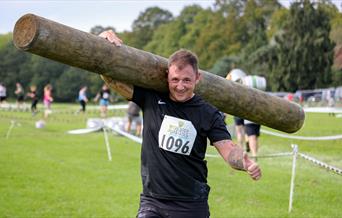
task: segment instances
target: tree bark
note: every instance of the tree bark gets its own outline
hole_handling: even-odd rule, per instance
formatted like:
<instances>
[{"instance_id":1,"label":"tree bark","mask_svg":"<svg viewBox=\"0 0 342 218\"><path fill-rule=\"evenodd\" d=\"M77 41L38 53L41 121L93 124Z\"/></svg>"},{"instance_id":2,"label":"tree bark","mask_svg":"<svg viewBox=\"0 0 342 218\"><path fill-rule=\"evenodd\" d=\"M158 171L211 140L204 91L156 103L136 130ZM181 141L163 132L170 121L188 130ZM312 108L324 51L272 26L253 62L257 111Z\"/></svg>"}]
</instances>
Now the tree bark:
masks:
<instances>
[{"instance_id":1,"label":"tree bark","mask_svg":"<svg viewBox=\"0 0 342 218\"><path fill-rule=\"evenodd\" d=\"M168 87L166 78L167 66L167 59L160 56L124 45L120 47L115 46L104 39L95 35L78 30L32 14L26 14L18 20L15 26L13 36L13 40L16 47L22 50L92 72L109 76L116 80L143 87L163 92L168 92ZM205 71L200 70L202 77L200 82L195 89L195 93L199 95L222 111L275 129L290 133L295 132L301 128L303 124L305 116L303 109L298 105L275 96L272 96L264 92L235 83Z\"/></svg>"}]
</instances>

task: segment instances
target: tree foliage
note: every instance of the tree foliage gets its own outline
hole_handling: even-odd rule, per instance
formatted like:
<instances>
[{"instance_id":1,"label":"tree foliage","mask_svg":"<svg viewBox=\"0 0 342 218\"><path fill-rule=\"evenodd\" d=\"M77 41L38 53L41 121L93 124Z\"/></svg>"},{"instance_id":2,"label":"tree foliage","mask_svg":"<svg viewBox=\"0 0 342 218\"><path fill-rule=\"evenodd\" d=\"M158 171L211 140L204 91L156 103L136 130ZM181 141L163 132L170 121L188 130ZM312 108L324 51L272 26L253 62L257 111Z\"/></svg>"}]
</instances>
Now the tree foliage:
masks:
<instances>
[{"instance_id":1,"label":"tree foliage","mask_svg":"<svg viewBox=\"0 0 342 218\"><path fill-rule=\"evenodd\" d=\"M276 37L277 46L277 61L276 65L273 69L270 79L273 90L285 90L294 91L298 89L305 89L318 88L328 86L331 82L331 68L333 61L333 53L334 43L329 39L330 27L330 20L325 11L320 7L315 7L314 3L304 0L291 5L285 28L283 33Z\"/></svg>"},{"instance_id":2,"label":"tree foliage","mask_svg":"<svg viewBox=\"0 0 342 218\"><path fill-rule=\"evenodd\" d=\"M184 7L180 14L176 18L168 11L155 6L142 11L132 24L132 30L118 33L125 43L133 47L167 57L180 48L185 48L193 51L198 55L200 68L224 77L233 67L243 68L246 73L262 75L267 77L269 88L275 91L294 91L298 89L311 89L342 85L342 15L330 1L322 0L312 3L308 0L302 0L294 2L289 9L282 7L277 0L216 0L212 7L204 8L195 4ZM0 35L0 81L6 85L10 96L14 97L15 82L21 82L27 91L30 85L38 85L38 95L41 96L43 87L48 83L52 83L54 98L58 101L75 101L79 88L84 85L88 86L89 97L94 96L102 86L103 82L98 75L17 50L11 42L12 34ZM105 30L116 30L111 26L105 27L98 25L91 28L90 32L96 35ZM334 47L335 49L335 66L333 63Z\"/></svg>"},{"instance_id":3,"label":"tree foliage","mask_svg":"<svg viewBox=\"0 0 342 218\"><path fill-rule=\"evenodd\" d=\"M153 36L154 31L161 25L170 22L173 18L173 17L172 13L166 10L164 10L158 7L150 7L140 14L137 19L133 21L132 27L133 29L132 34L134 39L133 44L136 48L142 48L150 41Z\"/></svg>"}]
</instances>

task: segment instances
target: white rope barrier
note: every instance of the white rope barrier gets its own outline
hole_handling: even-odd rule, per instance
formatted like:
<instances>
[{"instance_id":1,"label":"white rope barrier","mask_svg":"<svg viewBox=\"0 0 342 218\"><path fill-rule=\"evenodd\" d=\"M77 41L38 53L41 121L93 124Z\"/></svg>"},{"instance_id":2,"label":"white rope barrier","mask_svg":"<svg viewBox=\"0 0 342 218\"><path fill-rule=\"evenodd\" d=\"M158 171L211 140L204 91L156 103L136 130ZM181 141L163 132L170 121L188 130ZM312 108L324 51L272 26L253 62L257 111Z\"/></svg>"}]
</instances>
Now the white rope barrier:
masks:
<instances>
[{"instance_id":1,"label":"white rope barrier","mask_svg":"<svg viewBox=\"0 0 342 218\"><path fill-rule=\"evenodd\" d=\"M142 138L132 135L120 129L116 126L114 128L110 128L114 131L119 134L128 138L137 143L142 144Z\"/></svg>"},{"instance_id":2,"label":"white rope barrier","mask_svg":"<svg viewBox=\"0 0 342 218\"><path fill-rule=\"evenodd\" d=\"M299 136L286 134L278 133L263 129L259 130L263 133L270 135L286 138L292 139L307 140L315 141L320 140L337 140L342 139L342 135L326 136L315 137L303 136Z\"/></svg>"},{"instance_id":3,"label":"white rope barrier","mask_svg":"<svg viewBox=\"0 0 342 218\"><path fill-rule=\"evenodd\" d=\"M329 165L326 163L320 161L314 158L302 153L298 153L299 155L300 156L305 159L312 162L317 165L326 169L330 171L332 171L340 175L342 175L342 169L340 169L336 167Z\"/></svg>"},{"instance_id":4,"label":"white rope barrier","mask_svg":"<svg viewBox=\"0 0 342 218\"><path fill-rule=\"evenodd\" d=\"M340 107L305 107L303 108L304 112L322 113L342 113L342 108Z\"/></svg>"},{"instance_id":5,"label":"white rope barrier","mask_svg":"<svg viewBox=\"0 0 342 218\"><path fill-rule=\"evenodd\" d=\"M5 105L1 105L0 107L0 111L17 112L31 112L31 109L29 105L27 105L27 104L22 107L19 108L15 105L17 104L7 104ZM75 114L75 112L79 112L79 107L78 107L75 105L64 109L58 108L58 107L53 109L53 113L57 113L62 114L62 113L71 114ZM109 111L110 110L125 110L125 112L128 108L128 104L116 104L114 105L110 105L107 107ZM100 111L100 106L98 105L88 105L87 107L87 111ZM44 111L44 110L43 106L41 110Z\"/></svg>"}]
</instances>

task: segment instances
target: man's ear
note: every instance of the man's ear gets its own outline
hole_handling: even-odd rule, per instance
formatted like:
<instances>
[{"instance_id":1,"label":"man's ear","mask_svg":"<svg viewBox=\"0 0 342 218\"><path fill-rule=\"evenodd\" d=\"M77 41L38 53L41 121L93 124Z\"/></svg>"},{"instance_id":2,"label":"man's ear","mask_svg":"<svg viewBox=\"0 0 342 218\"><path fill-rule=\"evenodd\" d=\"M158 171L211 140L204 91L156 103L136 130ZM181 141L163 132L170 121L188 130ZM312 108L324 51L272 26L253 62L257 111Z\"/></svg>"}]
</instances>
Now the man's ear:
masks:
<instances>
[{"instance_id":1,"label":"man's ear","mask_svg":"<svg viewBox=\"0 0 342 218\"><path fill-rule=\"evenodd\" d=\"M202 79L202 75L199 71L196 76L196 84L200 83L198 82Z\"/></svg>"}]
</instances>

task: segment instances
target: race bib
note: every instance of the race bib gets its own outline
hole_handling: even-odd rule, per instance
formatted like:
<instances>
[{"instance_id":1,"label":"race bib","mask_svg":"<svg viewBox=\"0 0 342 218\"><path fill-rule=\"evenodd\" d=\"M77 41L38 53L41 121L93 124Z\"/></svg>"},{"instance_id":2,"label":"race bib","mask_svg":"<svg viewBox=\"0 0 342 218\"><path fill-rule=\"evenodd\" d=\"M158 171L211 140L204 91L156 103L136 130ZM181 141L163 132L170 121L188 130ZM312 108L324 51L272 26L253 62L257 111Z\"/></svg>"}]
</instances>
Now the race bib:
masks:
<instances>
[{"instance_id":1,"label":"race bib","mask_svg":"<svg viewBox=\"0 0 342 218\"><path fill-rule=\"evenodd\" d=\"M174 117L165 115L159 132L159 147L167 151L168 151L184 155L190 155L193 147L197 132L193 125L190 121L181 119Z\"/></svg>"}]
</instances>

